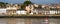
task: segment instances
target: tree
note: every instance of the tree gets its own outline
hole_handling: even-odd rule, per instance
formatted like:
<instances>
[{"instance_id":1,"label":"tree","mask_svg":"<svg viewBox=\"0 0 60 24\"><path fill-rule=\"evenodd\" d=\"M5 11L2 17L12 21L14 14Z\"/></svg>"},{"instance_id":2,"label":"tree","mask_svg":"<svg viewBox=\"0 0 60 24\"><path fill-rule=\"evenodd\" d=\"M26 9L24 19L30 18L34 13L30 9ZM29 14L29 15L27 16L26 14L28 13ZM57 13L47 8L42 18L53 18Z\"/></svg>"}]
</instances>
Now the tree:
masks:
<instances>
[{"instance_id":1,"label":"tree","mask_svg":"<svg viewBox=\"0 0 60 24\"><path fill-rule=\"evenodd\" d=\"M21 9L24 10L25 9L25 5L23 5L25 4L21 5Z\"/></svg>"},{"instance_id":2,"label":"tree","mask_svg":"<svg viewBox=\"0 0 60 24\"><path fill-rule=\"evenodd\" d=\"M0 6L3 7L7 6L5 5L9 3L0 2Z\"/></svg>"},{"instance_id":3,"label":"tree","mask_svg":"<svg viewBox=\"0 0 60 24\"><path fill-rule=\"evenodd\" d=\"M30 1L26 1L22 4L27 5L28 5L33 3Z\"/></svg>"},{"instance_id":4,"label":"tree","mask_svg":"<svg viewBox=\"0 0 60 24\"><path fill-rule=\"evenodd\" d=\"M32 2L30 1L26 1L21 5L21 9L24 10L26 6L30 5L28 4L32 4Z\"/></svg>"}]
</instances>

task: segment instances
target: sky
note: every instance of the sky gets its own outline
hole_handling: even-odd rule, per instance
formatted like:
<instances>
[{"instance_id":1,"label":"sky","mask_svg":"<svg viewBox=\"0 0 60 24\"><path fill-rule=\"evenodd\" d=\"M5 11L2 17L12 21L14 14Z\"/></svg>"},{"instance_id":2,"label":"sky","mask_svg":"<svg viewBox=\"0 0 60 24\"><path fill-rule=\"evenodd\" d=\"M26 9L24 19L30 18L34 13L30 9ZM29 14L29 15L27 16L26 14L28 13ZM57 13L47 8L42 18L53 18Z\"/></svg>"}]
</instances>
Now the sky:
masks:
<instances>
[{"instance_id":1,"label":"sky","mask_svg":"<svg viewBox=\"0 0 60 24\"><path fill-rule=\"evenodd\" d=\"M60 0L29 0L32 2L38 4L45 4L56 3L60 3ZM26 0L0 0L0 2L4 2L11 3L22 3Z\"/></svg>"}]
</instances>

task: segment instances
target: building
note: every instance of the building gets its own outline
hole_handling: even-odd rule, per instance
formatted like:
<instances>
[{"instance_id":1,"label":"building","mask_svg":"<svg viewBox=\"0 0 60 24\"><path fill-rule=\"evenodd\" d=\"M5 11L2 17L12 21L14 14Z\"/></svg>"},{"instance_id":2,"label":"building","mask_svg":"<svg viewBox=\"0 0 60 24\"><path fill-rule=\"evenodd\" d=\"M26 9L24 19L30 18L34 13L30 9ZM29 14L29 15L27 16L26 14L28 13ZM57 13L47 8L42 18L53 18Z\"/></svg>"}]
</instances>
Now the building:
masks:
<instances>
[{"instance_id":1,"label":"building","mask_svg":"<svg viewBox=\"0 0 60 24\"><path fill-rule=\"evenodd\" d=\"M7 14L6 9L2 8L1 8L0 9L0 16L4 16L7 15L6 12Z\"/></svg>"},{"instance_id":2,"label":"building","mask_svg":"<svg viewBox=\"0 0 60 24\"><path fill-rule=\"evenodd\" d=\"M32 12L34 8L34 5L30 5L26 6L25 10L29 13L33 13Z\"/></svg>"},{"instance_id":3,"label":"building","mask_svg":"<svg viewBox=\"0 0 60 24\"><path fill-rule=\"evenodd\" d=\"M39 5L38 4L34 4L35 7L39 7Z\"/></svg>"},{"instance_id":4,"label":"building","mask_svg":"<svg viewBox=\"0 0 60 24\"><path fill-rule=\"evenodd\" d=\"M38 14L49 15L49 13L50 15L49 10L39 9L34 9L33 12L34 14Z\"/></svg>"},{"instance_id":5,"label":"building","mask_svg":"<svg viewBox=\"0 0 60 24\"><path fill-rule=\"evenodd\" d=\"M16 14L22 14L26 15L27 12L24 10L18 10L17 9Z\"/></svg>"},{"instance_id":6,"label":"building","mask_svg":"<svg viewBox=\"0 0 60 24\"><path fill-rule=\"evenodd\" d=\"M16 12L19 8L20 10L20 6L17 5L19 4L7 4L6 8L7 10L7 14L10 14L8 15L12 14L16 14Z\"/></svg>"}]
</instances>

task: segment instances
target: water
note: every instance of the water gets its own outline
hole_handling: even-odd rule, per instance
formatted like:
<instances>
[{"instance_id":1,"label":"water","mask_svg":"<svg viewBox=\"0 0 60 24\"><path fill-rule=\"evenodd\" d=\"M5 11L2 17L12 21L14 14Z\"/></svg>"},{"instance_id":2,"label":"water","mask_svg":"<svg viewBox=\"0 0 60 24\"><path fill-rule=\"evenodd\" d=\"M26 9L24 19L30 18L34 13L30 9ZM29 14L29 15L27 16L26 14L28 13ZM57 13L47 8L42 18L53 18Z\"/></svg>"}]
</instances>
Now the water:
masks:
<instances>
[{"instance_id":1,"label":"water","mask_svg":"<svg viewBox=\"0 0 60 24\"><path fill-rule=\"evenodd\" d=\"M27 24L29 22L31 24L46 24L43 22L45 22L44 18L30 18L32 19L28 18L27 19L25 18L0 18L0 24ZM48 24L60 24L60 19L58 18L48 18Z\"/></svg>"}]
</instances>

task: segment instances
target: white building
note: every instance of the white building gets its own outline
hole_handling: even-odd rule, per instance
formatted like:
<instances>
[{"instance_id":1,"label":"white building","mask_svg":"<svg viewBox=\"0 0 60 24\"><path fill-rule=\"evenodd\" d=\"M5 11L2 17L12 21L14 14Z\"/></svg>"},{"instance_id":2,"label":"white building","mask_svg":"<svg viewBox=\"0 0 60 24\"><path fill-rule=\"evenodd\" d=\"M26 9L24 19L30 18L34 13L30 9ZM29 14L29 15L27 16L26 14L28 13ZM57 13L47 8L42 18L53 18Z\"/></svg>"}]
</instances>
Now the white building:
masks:
<instances>
[{"instance_id":1,"label":"white building","mask_svg":"<svg viewBox=\"0 0 60 24\"><path fill-rule=\"evenodd\" d=\"M50 14L60 14L60 11L54 10L56 11L52 10L51 9Z\"/></svg>"},{"instance_id":2,"label":"white building","mask_svg":"<svg viewBox=\"0 0 60 24\"><path fill-rule=\"evenodd\" d=\"M0 7L0 16L5 16L7 14L6 9L3 8L2 10Z\"/></svg>"},{"instance_id":3,"label":"white building","mask_svg":"<svg viewBox=\"0 0 60 24\"><path fill-rule=\"evenodd\" d=\"M26 14L27 11L23 10L19 10L15 12L17 13L15 14Z\"/></svg>"},{"instance_id":4,"label":"white building","mask_svg":"<svg viewBox=\"0 0 60 24\"><path fill-rule=\"evenodd\" d=\"M40 6L38 4L34 4L35 8L36 7Z\"/></svg>"},{"instance_id":5,"label":"white building","mask_svg":"<svg viewBox=\"0 0 60 24\"><path fill-rule=\"evenodd\" d=\"M0 9L0 13L6 13L6 10L8 9Z\"/></svg>"},{"instance_id":6,"label":"white building","mask_svg":"<svg viewBox=\"0 0 60 24\"><path fill-rule=\"evenodd\" d=\"M42 5L42 8L45 8L45 5Z\"/></svg>"}]
</instances>

